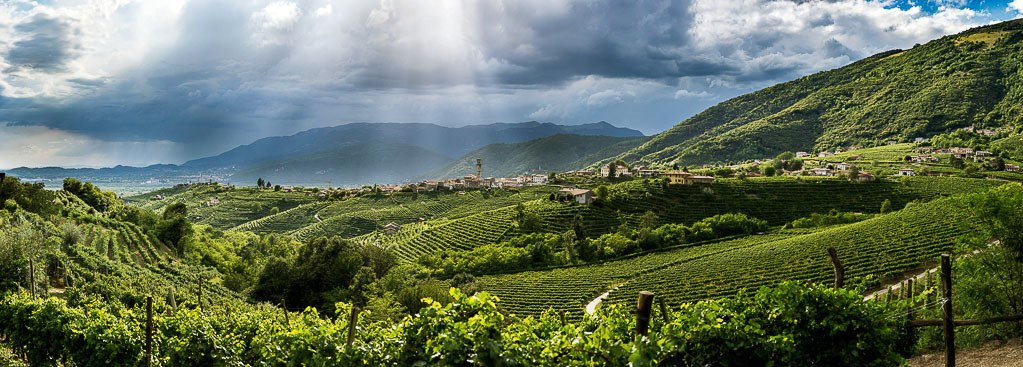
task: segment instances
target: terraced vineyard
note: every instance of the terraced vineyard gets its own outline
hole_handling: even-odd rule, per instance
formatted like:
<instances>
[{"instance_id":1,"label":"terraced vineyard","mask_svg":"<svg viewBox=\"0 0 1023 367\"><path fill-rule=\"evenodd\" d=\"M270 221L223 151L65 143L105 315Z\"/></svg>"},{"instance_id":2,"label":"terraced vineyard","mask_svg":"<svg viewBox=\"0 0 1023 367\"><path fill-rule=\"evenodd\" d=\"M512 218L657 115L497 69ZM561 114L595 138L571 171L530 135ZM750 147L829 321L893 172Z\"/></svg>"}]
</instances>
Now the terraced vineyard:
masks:
<instances>
[{"instance_id":1,"label":"terraced vineyard","mask_svg":"<svg viewBox=\"0 0 1023 367\"><path fill-rule=\"evenodd\" d=\"M692 245L665 251L636 255L629 258L590 265L480 277L477 281L479 288L499 296L502 301L498 304L507 311L522 316L539 314L549 308L564 311L573 318L581 317L584 306L597 296L627 282L641 274L709 255L726 252L792 237L794 234L770 234Z\"/></svg>"},{"instance_id":2,"label":"terraced vineyard","mask_svg":"<svg viewBox=\"0 0 1023 367\"><path fill-rule=\"evenodd\" d=\"M853 224L826 228L812 233L757 236L647 255L595 265L483 277L478 280L479 288L498 294L506 310L518 314L537 314L548 307L580 314L583 304L615 286L606 302L633 302L638 291L647 290L660 294L671 304L730 295L744 288L755 288L788 280L827 282L833 274L825 253L828 246L836 246L841 256L849 278L871 275L882 277L913 269L952 248L956 238L973 230L970 217L961 198L948 198L929 203L913 205L901 211Z\"/></svg>"},{"instance_id":3,"label":"terraced vineyard","mask_svg":"<svg viewBox=\"0 0 1023 367\"><path fill-rule=\"evenodd\" d=\"M766 220L772 225L781 225L788 221L815 213L825 213L833 209L848 212L878 212L882 201L889 199L895 208L901 208L911 201L926 201L945 196L974 192L1004 183L990 180L944 177L914 177L891 181L885 180L863 183L853 183L843 179L800 179L788 177L771 177L773 178L723 179L712 185L706 186L681 185L666 188L641 181L631 181L614 186L615 198L610 207L625 213L638 214L649 210L655 212L668 221L688 224L710 216L732 212L745 214Z\"/></svg>"},{"instance_id":4,"label":"terraced vineyard","mask_svg":"<svg viewBox=\"0 0 1023 367\"><path fill-rule=\"evenodd\" d=\"M974 230L968 208L961 198L949 198L930 203L915 205L896 213L815 233L795 237L718 256L703 258L678 266L661 270L636 279L611 294L612 301L625 302L641 289L661 292L671 304L734 294L739 288L755 288L785 280L827 282L831 277L831 266L825 254L828 246L837 247L849 278L873 275L884 278L918 267L925 262L932 261L941 253L952 250L957 238ZM733 270L728 272L720 272L726 268Z\"/></svg>"},{"instance_id":5,"label":"terraced vineyard","mask_svg":"<svg viewBox=\"0 0 1023 367\"><path fill-rule=\"evenodd\" d=\"M288 193L269 190L258 190L247 188L239 189L211 186L199 186L184 190L178 188L168 189L164 199L160 200L150 199L154 195L150 193L128 199L139 203L139 207L156 211L162 210L164 206L179 202L183 202L188 206L190 219L195 223L208 224L214 227L226 229L233 227L271 215L273 207L282 212L301 205L317 201L315 197L303 193L293 192ZM219 203L212 205L207 205L214 197Z\"/></svg>"}]
</instances>

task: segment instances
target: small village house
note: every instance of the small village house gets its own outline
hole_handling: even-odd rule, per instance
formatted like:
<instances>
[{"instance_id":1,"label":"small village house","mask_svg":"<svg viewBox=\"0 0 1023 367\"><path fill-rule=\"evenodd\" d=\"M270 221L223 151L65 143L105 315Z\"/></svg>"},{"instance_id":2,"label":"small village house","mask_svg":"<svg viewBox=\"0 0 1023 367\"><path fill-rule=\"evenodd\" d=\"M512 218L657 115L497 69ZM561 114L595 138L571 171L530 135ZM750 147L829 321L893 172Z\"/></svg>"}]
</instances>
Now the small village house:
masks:
<instances>
[{"instance_id":1,"label":"small village house","mask_svg":"<svg viewBox=\"0 0 1023 367\"><path fill-rule=\"evenodd\" d=\"M626 176L632 176L631 172L627 166L621 165L615 165L615 177L618 178ZM601 167L601 176L607 178L610 174L610 164Z\"/></svg>"},{"instance_id":2,"label":"small village house","mask_svg":"<svg viewBox=\"0 0 1023 367\"><path fill-rule=\"evenodd\" d=\"M570 196L579 204L591 204L594 199L594 193L590 190L586 189L574 188L562 188L559 193Z\"/></svg>"},{"instance_id":3,"label":"small village house","mask_svg":"<svg viewBox=\"0 0 1023 367\"><path fill-rule=\"evenodd\" d=\"M663 174L668 180L669 184L679 184L686 185L699 183L702 184L714 183L715 178L710 176L702 176L694 175L688 172L680 171L668 171Z\"/></svg>"},{"instance_id":4,"label":"small village house","mask_svg":"<svg viewBox=\"0 0 1023 367\"><path fill-rule=\"evenodd\" d=\"M916 172L911 168L905 168L898 170L896 173L897 176L916 176Z\"/></svg>"},{"instance_id":5,"label":"small village house","mask_svg":"<svg viewBox=\"0 0 1023 367\"><path fill-rule=\"evenodd\" d=\"M807 171L810 175L815 176L829 176L833 175L833 170L826 168L815 168Z\"/></svg>"},{"instance_id":6,"label":"small village house","mask_svg":"<svg viewBox=\"0 0 1023 367\"><path fill-rule=\"evenodd\" d=\"M1020 167L1018 165L1012 164L1006 164L1005 167L1005 171L1013 172L1017 172L1020 171Z\"/></svg>"}]
</instances>

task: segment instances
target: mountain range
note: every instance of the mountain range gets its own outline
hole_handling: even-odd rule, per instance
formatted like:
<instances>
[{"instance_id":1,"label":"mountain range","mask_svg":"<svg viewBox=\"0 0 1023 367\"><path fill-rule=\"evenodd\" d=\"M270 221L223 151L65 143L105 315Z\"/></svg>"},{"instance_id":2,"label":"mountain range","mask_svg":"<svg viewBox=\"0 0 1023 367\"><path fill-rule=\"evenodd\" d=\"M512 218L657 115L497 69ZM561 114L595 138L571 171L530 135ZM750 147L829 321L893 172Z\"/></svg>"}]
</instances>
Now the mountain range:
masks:
<instances>
[{"instance_id":1,"label":"mountain range","mask_svg":"<svg viewBox=\"0 0 1023 367\"><path fill-rule=\"evenodd\" d=\"M878 145L887 140L908 141L916 137L926 137L966 126L995 127L1023 126L1023 20L1015 20L973 29L959 34L947 36L906 50L894 50L878 54L837 69L821 72L734 98L714 106L653 137L640 146L614 158L632 162L664 165L733 162L773 156L784 151L819 151L853 145Z\"/></svg>"},{"instance_id":2,"label":"mountain range","mask_svg":"<svg viewBox=\"0 0 1023 367\"><path fill-rule=\"evenodd\" d=\"M19 168L9 171L18 176L56 180L65 177L82 177L94 179L146 179L152 177L181 181L180 177L217 179L247 185L261 177L274 183L309 185L355 185L377 183L402 182L441 171L455 162L466 160L463 155L494 144L516 144L553 136L572 136L571 141L550 140L547 144L577 144L586 152L596 152L601 144L618 144L607 139L641 138L644 134L635 130L617 127L605 122L576 125L562 125L531 121L519 123L498 123L486 125L473 125L455 128L423 123L356 123L308 130L292 135L263 138L215 156L192 160L180 165L157 165L146 167L118 167L96 169L34 168ZM581 168L596 159L623 152L624 148L582 160L572 157L573 165L555 164L559 167ZM533 152L559 151L558 149L537 149L539 143L531 146ZM542 161L560 156L533 157L531 161ZM486 161L501 161L501 156L489 155ZM591 139L596 139L594 143L586 143Z\"/></svg>"}]
</instances>

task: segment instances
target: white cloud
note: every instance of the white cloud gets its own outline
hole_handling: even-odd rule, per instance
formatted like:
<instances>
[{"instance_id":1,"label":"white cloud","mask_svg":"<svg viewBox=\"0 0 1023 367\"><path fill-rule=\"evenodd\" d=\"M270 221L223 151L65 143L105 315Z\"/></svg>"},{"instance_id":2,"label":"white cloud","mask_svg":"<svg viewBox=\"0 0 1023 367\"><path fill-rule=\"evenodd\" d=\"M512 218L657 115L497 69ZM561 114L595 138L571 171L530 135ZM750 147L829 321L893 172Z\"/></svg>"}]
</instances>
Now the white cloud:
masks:
<instances>
[{"instance_id":1,"label":"white cloud","mask_svg":"<svg viewBox=\"0 0 1023 367\"><path fill-rule=\"evenodd\" d=\"M333 8L332 4L328 4L324 6L315 10L314 15L318 17L328 16L332 14L333 14Z\"/></svg>"},{"instance_id":2,"label":"white cloud","mask_svg":"<svg viewBox=\"0 0 1023 367\"><path fill-rule=\"evenodd\" d=\"M714 95L706 91L698 91L694 92L686 89L678 89L674 94L674 99L693 98L706 98L711 97Z\"/></svg>"},{"instance_id":3,"label":"white cloud","mask_svg":"<svg viewBox=\"0 0 1023 367\"><path fill-rule=\"evenodd\" d=\"M1012 2L1008 4L1009 9L1013 10L1019 13L1023 14L1023 0L1013 0Z\"/></svg>"},{"instance_id":4,"label":"white cloud","mask_svg":"<svg viewBox=\"0 0 1023 367\"><path fill-rule=\"evenodd\" d=\"M252 19L261 25L262 28L276 30L287 30L292 28L302 18L302 12L298 5L293 2L278 1L269 4L259 11L252 15Z\"/></svg>"}]
</instances>

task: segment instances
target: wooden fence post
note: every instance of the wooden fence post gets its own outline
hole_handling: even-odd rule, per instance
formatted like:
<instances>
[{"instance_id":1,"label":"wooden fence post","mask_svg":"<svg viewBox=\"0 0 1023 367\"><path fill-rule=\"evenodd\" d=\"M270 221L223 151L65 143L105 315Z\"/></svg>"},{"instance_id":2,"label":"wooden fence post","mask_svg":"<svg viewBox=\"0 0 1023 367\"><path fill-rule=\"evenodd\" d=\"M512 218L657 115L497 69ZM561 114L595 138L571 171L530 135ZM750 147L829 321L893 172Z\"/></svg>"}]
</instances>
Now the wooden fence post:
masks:
<instances>
[{"instance_id":1,"label":"wooden fence post","mask_svg":"<svg viewBox=\"0 0 1023 367\"><path fill-rule=\"evenodd\" d=\"M152 365L153 355L153 310L152 306L153 300L153 296L147 296L146 303L147 320L146 325L145 355L147 367Z\"/></svg>"},{"instance_id":2,"label":"wooden fence post","mask_svg":"<svg viewBox=\"0 0 1023 367\"><path fill-rule=\"evenodd\" d=\"M943 322L945 350L946 367L955 367L955 344L952 302L952 283L951 260L949 254L941 254L941 279L943 291Z\"/></svg>"},{"instance_id":3,"label":"wooden fence post","mask_svg":"<svg viewBox=\"0 0 1023 367\"><path fill-rule=\"evenodd\" d=\"M833 247L829 247L827 250L830 259L834 269L834 288L839 289L843 287L844 283L844 269L839 259L836 249Z\"/></svg>"},{"instance_id":4,"label":"wooden fence post","mask_svg":"<svg viewBox=\"0 0 1023 367\"><path fill-rule=\"evenodd\" d=\"M563 326L567 325L566 316L566 314L564 310L560 310L562 311L559 311L560 320L562 325Z\"/></svg>"},{"instance_id":5,"label":"wooden fence post","mask_svg":"<svg viewBox=\"0 0 1023 367\"><path fill-rule=\"evenodd\" d=\"M636 310L636 327L635 331L638 337L647 335L649 327L651 310L654 294L648 291L641 291L638 296Z\"/></svg>"},{"instance_id":6,"label":"wooden fence post","mask_svg":"<svg viewBox=\"0 0 1023 367\"><path fill-rule=\"evenodd\" d=\"M658 297L657 299L664 322L666 324L670 323L670 316L668 308L664 299L664 297Z\"/></svg>"},{"instance_id":7,"label":"wooden fence post","mask_svg":"<svg viewBox=\"0 0 1023 367\"><path fill-rule=\"evenodd\" d=\"M358 317L359 309L353 304L350 315L348 332L346 346L349 348L351 348L353 342L356 329L356 325L358 321Z\"/></svg>"}]
</instances>

